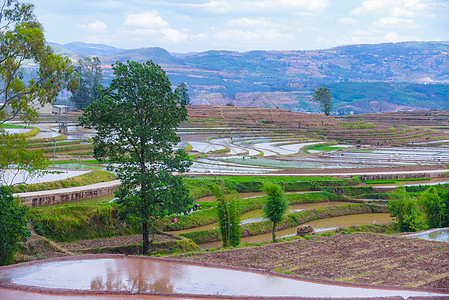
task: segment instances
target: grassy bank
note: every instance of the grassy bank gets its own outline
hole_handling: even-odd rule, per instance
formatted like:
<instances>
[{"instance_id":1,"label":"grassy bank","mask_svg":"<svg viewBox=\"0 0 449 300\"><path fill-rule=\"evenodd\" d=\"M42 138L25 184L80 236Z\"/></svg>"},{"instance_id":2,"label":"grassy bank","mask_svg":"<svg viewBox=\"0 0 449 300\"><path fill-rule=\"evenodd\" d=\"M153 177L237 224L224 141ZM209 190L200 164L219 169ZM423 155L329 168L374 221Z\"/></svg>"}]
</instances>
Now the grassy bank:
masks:
<instances>
[{"instance_id":1,"label":"grassy bank","mask_svg":"<svg viewBox=\"0 0 449 300\"><path fill-rule=\"evenodd\" d=\"M221 185L232 191L236 191L240 193L247 192L259 192L265 182L275 182L280 185L281 185L285 192L294 191L317 191L322 189L322 187L353 186L362 183L358 177L347 178L317 177L271 177L249 176L237 176L233 177L210 177L198 179L184 179L191 192L191 196L194 198L198 198L211 195L211 185Z\"/></svg>"},{"instance_id":2,"label":"grassy bank","mask_svg":"<svg viewBox=\"0 0 449 300\"><path fill-rule=\"evenodd\" d=\"M104 204L90 205L68 205L43 208L31 208L29 214L29 219L37 233L50 239L57 242L69 242L78 240L93 239L125 235L135 234L139 233L137 229L123 223L119 220L117 210L109 203Z\"/></svg>"}]
</instances>

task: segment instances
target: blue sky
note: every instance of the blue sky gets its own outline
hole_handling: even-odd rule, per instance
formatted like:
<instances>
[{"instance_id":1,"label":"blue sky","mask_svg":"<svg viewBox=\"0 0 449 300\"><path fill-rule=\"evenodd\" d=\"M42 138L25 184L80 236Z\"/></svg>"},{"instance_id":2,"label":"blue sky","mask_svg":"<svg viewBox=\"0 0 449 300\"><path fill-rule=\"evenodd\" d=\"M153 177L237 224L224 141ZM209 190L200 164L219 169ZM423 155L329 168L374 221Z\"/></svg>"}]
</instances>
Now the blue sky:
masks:
<instances>
[{"instance_id":1,"label":"blue sky","mask_svg":"<svg viewBox=\"0 0 449 300\"><path fill-rule=\"evenodd\" d=\"M122 0L30 0L35 6L35 13L45 29L46 39L51 42L64 43L75 41L91 43L101 43L125 49L145 47L162 47L171 52L193 52L211 50L234 50L238 51L259 50L297 50L320 49L349 44L413 41L449 41L449 0L239 0L190 0L168 1Z\"/></svg>"}]
</instances>

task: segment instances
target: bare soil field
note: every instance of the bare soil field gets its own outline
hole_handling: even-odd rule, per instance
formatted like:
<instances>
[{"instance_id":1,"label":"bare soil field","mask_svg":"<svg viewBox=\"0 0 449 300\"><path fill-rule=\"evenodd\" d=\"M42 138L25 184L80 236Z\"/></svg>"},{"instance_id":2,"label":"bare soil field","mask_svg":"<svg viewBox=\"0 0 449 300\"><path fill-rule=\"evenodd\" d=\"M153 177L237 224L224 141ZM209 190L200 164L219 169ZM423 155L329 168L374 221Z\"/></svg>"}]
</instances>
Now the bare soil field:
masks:
<instances>
[{"instance_id":1,"label":"bare soil field","mask_svg":"<svg viewBox=\"0 0 449 300\"><path fill-rule=\"evenodd\" d=\"M129 235L127 236L119 236L115 237L98 239L88 240L83 240L74 242L64 243L58 243L59 246L72 252L77 252L81 250L87 249L109 247L121 246L135 244L140 244L142 241L142 235ZM164 241L177 240L173 237L168 235L158 234L154 236L154 242L160 242Z\"/></svg>"},{"instance_id":2,"label":"bare soil field","mask_svg":"<svg viewBox=\"0 0 449 300\"><path fill-rule=\"evenodd\" d=\"M338 234L331 236L317 236L310 239L296 239L292 241L276 243L271 243L243 248L224 250L213 252L175 255L180 259L234 266L262 269L318 279L331 280L363 284L408 287L421 287L443 289L449 292L449 243L441 242L435 242L398 236L368 233L356 233L352 234Z\"/></svg>"}]
</instances>

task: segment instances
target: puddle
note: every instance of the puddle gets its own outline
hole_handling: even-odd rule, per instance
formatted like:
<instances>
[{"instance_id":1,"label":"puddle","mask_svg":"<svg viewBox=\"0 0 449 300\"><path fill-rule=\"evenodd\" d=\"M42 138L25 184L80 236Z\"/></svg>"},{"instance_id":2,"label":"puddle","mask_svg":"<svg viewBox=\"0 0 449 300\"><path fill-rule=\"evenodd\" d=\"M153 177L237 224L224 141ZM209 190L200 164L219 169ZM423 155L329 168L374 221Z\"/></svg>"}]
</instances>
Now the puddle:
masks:
<instances>
[{"instance_id":1,"label":"puddle","mask_svg":"<svg viewBox=\"0 0 449 300\"><path fill-rule=\"evenodd\" d=\"M442 295L417 291L387 290L344 286L310 282L268 274L201 266L160 259L150 259L134 257L124 258L106 258L71 260L63 260L47 262L43 261L34 264L12 268L0 269L0 283L11 283L24 286L52 289L69 289L81 291L104 292L126 292L134 294L145 293L162 293L173 294L210 295L276 297L362 297L379 296L383 297L396 296L408 297L413 296L427 296ZM131 298L135 295L122 295L123 299Z\"/></svg>"}]
</instances>

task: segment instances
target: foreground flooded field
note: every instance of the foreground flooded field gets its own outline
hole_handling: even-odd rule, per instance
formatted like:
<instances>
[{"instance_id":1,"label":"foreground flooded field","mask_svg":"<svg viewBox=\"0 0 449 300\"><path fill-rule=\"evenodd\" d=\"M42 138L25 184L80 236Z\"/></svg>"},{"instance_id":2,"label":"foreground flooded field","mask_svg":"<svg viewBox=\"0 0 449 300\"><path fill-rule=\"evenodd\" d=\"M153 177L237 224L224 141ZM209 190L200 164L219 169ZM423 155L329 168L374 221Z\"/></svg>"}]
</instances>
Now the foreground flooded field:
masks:
<instances>
[{"instance_id":1,"label":"foreground flooded field","mask_svg":"<svg viewBox=\"0 0 449 300\"><path fill-rule=\"evenodd\" d=\"M6 284L12 284L18 288L22 286L43 288L51 293L63 293L71 289L70 294L85 294L85 292L106 292L112 294L126 292L134 294L146 293L150 294L183 295L213 295L271 297L281 296L324 297L366 297L379 296L383 297L398 296L404 297L417 296L429 297L439 295L431 292L404 290L392 290L350 286L299 280L295 278L257 272L246 269L234 269L206 266L170 260L134 257L96 258L89 256L93 259L44 261L26 265L20 265L10 268L0 268L0 286ZM123 294L122 298L129 298Z\"/></svg>"}]
</instances>

